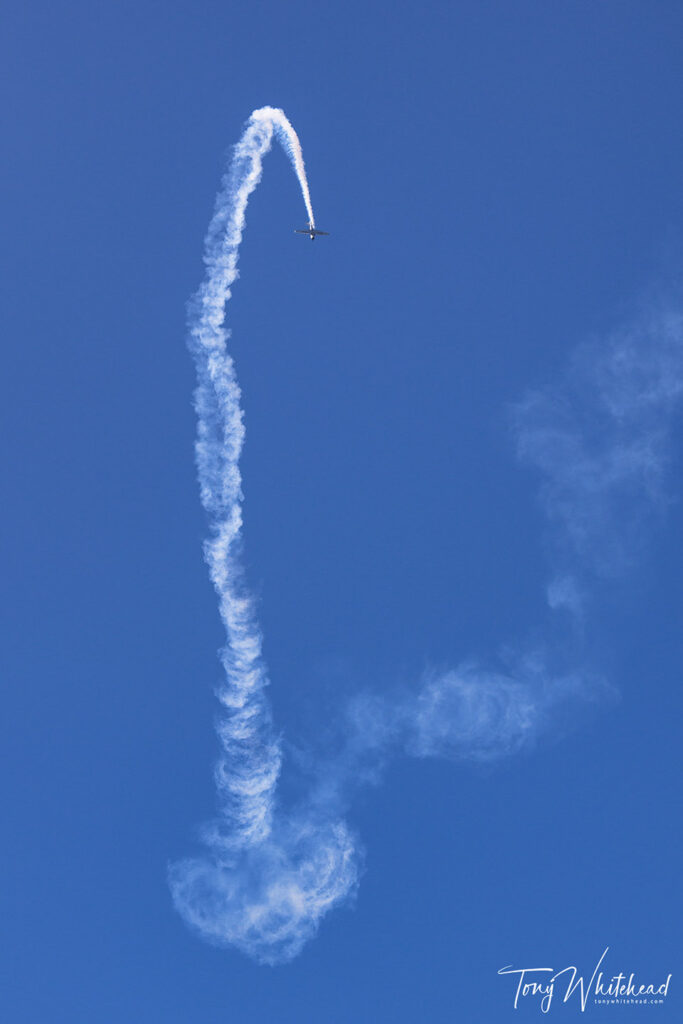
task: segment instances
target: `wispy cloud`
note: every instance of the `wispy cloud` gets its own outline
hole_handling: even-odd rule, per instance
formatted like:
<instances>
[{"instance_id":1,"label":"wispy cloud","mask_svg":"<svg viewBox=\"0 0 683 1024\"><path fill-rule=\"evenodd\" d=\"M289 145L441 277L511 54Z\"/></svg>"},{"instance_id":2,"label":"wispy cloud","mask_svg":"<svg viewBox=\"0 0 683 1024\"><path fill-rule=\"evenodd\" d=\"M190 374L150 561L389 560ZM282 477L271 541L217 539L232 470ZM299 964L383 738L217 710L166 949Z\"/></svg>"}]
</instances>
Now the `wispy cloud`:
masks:
<instances>
[{"instance_id":1,"label":"wispy cloud","mask_svg":"<svg viewBox=\"0 0 683 1024\"><path fill-rule=\"evenodd\" d=\"M652 523L667 501L666 476L669 460L672 416L683 391L683 317L674 309L649 310L605 339L580 346L574 355L568 373L559 387L529 394L515 409L519 458L541 471L541 498L551 526L552 560L558 573L549 590L549 603L579 608L581 592L575 574L603 577L619 575L638 559Z\"/></svg>"},{"instance_id":2,"label":"wispy cloud","mask_svg":"<svg viewBox=\"0 0 683 1024\"><path fill-rule=\"evenodd\" d=\"M342 816L357 785L378 782L389 759L400 754L487 765L531 747L542 736L561 736L577 707L593 706L615 691L586 661L581 638L591 599L601 578L622 574L639 554L651 523L666 505L673 416L683 392L683 316L673 309L651 312L603 340L578 348L561 385L527 395L513 410L519 457L538 471L549 540L548 606L566 628L563 640L554 625L531 649L501 659L492 669L474 658L453 669L431 670L413 686L391 694L359 693L339 715L340 729L335 753L308 757L310 784L303 800L286 807L277 790L284 757L265 692L269 683L253 601L245 585L239 558L242 527L240 457L244 436L239 387L226 345L225 308L234 282L248 199L261 178L263 158L276 135L290 157L301 188L310 221L314 221L299 139L282 111L269 107L253 112L224 179L206 239L206 279L189 307L189 344L197 369L196 407L198 422L196 456L201 495L211 529L204 551L228 639L222 656L225 678L219 693L221 716L217 730L222 750L214 773L219 811L202 832L204 853L172 864L168 878L176 907L188 925L209 942L236 948L265 964L291 960L315 933L323 914L355 893L362 861L361 846Z\"/></svg>"},{"instance_id":3,"label":"wispy cloud","mask_svg":"<svg viewBox=\"0 0 683 1024\"><path fill-rule=\"evenodd\" d=\"M398 754L421 758L437 758L460 763L488 765L534 747L540 737L559 737L573 724L578 708L589 709L615 697L614 688L598 673L579 663L573 668L556 666L552 653L538 649L515 658L515 663L502 672L472 659L454 669L430 670L411 687L389 694L358 694L350 701L344 723L346 742L328 774L343 781L343 787L350 788L357 779L375 781L389 758Z\"/></svg>"}]
</instances>

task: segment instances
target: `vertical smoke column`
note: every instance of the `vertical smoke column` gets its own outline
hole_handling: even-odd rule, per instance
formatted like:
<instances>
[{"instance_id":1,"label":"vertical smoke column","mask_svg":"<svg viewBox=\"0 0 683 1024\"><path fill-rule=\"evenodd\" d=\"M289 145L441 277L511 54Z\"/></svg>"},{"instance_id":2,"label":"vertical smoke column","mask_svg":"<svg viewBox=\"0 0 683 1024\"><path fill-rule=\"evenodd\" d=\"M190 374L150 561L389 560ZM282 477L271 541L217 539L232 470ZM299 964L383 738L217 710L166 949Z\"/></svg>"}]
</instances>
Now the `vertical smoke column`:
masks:
<instances>
[{"instance_id":1,"label":"vertical smoke column","mask_svg":"<svg viewBox=\"0 0 683 1024\"><path fill-rule=\"evenodd\" d=\"M269 708L263 692L269 678L262 657L262 644L252 599L243 585L241 568L236 554L242 527L240 458L244 437L243 416L233 362L226 349L225 309L237 272L238 252L244 228L247 202L262 176L262 161L276 133L293 163L311 221L313 217L300 143L292 126L282 111L268 106L253 112L224 180L206 238L205 261L208 275L190 305L190 348L196 363L198 382L195 398L198 421L196 455L202 502L209 517L211 535L205 546L205 556L220 603L220 614L226 629L227 643L222 655L226 678L218 696L226 711L218 730L224 751L215 770L225 830L222 840L230 849L261 842L270 832L274 790L281 764L281 750L272 730Z\"/></svg>"},{"instance_id":2,"label":"vertical smoke column","mask_svg":"<svg viewBox=\"0 0 683 1024\"><path fill-rule=\"evenodd\" d=\"M239 557L242 520L239 461L244 438L243 416L233 362L226 349L225 309L235 277L247 203L262 174L262 161L276 134L294 165L311 225L314 221L299 139L282 111L268 106L252 113L219 192L205 243L206 277L189 308L189 346L195 360L198 382L195 399L198 422L196 456L202 503L208 515L211 533L204 550L228 638L222 657L226 677L218 695L223 711L218 727L222 750L215 772L219 806L217 819L202 831L206 854L169 865L169 882L176 908L188 925L213 944L235 946L263 963L280 963L296 955L316 930L321 917L353 890L357 877L357 850L345 823L334 819L334 808L321 809L309 800L288 814L276 813L275 794L282 756L265 693L268 680L253 600L245 587Z\"/></svg>"}]
</instances>

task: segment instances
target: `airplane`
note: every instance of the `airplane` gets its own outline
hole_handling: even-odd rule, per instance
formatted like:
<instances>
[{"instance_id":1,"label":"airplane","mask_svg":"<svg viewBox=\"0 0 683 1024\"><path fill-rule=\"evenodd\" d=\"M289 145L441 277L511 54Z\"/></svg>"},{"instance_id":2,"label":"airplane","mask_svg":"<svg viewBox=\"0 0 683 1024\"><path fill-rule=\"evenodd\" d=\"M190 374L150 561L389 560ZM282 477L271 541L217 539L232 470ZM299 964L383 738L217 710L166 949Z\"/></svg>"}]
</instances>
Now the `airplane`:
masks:
<instances>
[{"instance_id":1,"label":"airplane","mask_svg":"<svg viewBox=\"0 0 683 1024\"><path fill-rule=\"evenodd\" d=\"M321 235L329 235L329 233L324 231L319 230L314 227L313 223L309 220L307 229L295 229L295 233L300 233L308 235L313 242L316 236Z\"/></svg>"}]
</instances>

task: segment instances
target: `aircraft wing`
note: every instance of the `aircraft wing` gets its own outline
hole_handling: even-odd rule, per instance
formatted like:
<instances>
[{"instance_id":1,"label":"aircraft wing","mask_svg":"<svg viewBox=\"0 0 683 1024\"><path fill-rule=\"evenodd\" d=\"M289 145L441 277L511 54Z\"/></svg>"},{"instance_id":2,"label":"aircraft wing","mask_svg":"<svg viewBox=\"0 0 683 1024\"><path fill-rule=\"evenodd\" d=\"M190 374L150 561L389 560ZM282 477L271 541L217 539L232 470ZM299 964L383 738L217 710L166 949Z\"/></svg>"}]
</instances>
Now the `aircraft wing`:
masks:
<instances>
[{"instance_id":1,"label":"aircraft wing","mask_svg":"<svg viewBox=\"0 0 683 1024\"><path fill-rule=\"evenodd\" d=\"M329 235L329 233L327 232L316 229L314 229L314 233L317 235Z\"/></svg>"}]
</instances>

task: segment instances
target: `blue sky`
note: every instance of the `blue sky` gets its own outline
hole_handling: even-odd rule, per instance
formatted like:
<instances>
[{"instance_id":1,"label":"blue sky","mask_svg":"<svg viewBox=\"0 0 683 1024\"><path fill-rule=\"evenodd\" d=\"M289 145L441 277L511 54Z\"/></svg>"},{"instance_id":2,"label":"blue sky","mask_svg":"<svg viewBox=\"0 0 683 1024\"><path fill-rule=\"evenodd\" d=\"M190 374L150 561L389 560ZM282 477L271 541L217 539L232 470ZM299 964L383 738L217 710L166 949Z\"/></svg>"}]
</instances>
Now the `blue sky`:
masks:
<instances>
[{"instance_id":1,"label":"blue sky","mask_svg":"<svg viewBox=\"0 0 683 1024\"><path fill-rule=\"evenodd\" d=\"M512 1014L512 982L495 974L506 963L592 966L609 944L614 965L654 981L676 970L679 932L681 577L680 411L660 387L645 411L635 398L621 416L604 419L608 355L634 337L638 355L619 395L644 378L662 353L661 311L681 316L681 13L677 3L459 3L451 5L143 3L7 5L0 48L11 102L4 108L3 231L6 330L2 441L6 488L2 519L5 793L3 1015L14 1022L135 1021L500 1021ZM365 855L355 902L331 911L297 959L274 969L204 943L186 929L170 900L167 865L198 850L197 828L216 812L212 780L222 631L200 547L207 530L194 467L194 370L185 346L185 302L201 282L203 239L225 161L252 109L268 103L285 109L302 140L317 223L333 234L313 245L291 233L306 217L291 165L276 144L250 206L229 322L245 412L245 566L264 634L274 718L286 751L282 803L297 789L296 759L317 775L359 694L408 710L424 683L470 663L513 679L528 652L545 652L544 675L589 679L591 696L542 706L542 725L518 754L496 760L415 756L416 736L395 740L375 784L353 787L342 813ZM623 476L595 504L567 452L590 455L599 480L638 441L649 471ZM548 583L574 577L587 610L580 628L547 607ZM681 1019L676 975L665 1007L588 1007L603 1018ZM591 524L590 545L567 542L567 494ZM526 424L564 441L516 456ZM627 555L606 567L596 555L622 536ZM658 381L676 383L677 356ZM564 1019L579 1012L573 1004L551 1010ZM519 426L532 394L543 399Z\"/></svg>"}]
</instances>

